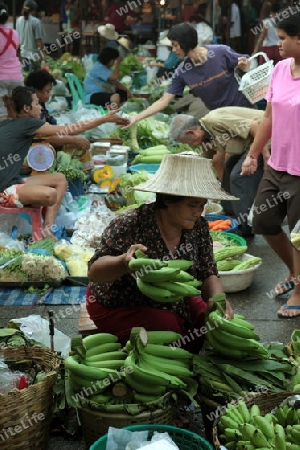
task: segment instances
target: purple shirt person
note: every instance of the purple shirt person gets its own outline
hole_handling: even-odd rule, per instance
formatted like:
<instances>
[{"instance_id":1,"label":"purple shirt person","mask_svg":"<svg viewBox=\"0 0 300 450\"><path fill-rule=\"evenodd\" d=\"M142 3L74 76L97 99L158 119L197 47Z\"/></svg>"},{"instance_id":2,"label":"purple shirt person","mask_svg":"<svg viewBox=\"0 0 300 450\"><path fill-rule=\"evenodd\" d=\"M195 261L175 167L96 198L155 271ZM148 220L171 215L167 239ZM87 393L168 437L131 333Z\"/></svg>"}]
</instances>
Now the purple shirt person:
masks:
<instances>
[{"instance_id":1,"label":"purple shirt person","mask_svg":"<svg viewBox=\"0 0 300 450\"><path fill-rule=\"evenodd\" d=\"M188 86L194 95L201 98L209 110L227 106L234 106L253 107L242 93L238 89L238 83L234 75L234 69L237 68L244 72L249 70L250 64L246 55L241 55L237 53L229 47L224 45L216 45L198 46L198 37L197 32L192 25L185 23L175 25L169 32L168 37L172 44L172 50L183 61L177 68L172 78L170 86L161 98L145 110L131 118L130 126L137 122L146 118L166 108L175 97L182 96L185 86Z\"/></svg>"}]
</instances>

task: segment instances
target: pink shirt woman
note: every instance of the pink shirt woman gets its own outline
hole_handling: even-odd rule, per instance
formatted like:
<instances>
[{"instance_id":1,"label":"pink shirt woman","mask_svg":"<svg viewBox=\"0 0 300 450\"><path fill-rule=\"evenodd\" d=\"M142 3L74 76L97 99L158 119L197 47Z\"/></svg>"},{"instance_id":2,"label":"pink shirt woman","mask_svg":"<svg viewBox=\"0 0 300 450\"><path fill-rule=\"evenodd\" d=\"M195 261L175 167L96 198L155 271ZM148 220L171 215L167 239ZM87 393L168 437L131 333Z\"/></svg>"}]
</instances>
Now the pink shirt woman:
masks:
<instances>
[{"instance_id":1,"label":"pink shirt woman","mask_svg":"<svg viewBox=\"0 0 300 450\"><path fill-rule=\"evenodd\" d=\"M17 32L6 25L5 24L9 18L7 8L2 4L0 4L0 120L4 118L7 114L7 112L3 102L3 96L8 94L10 95L13 89L18 85L23 85L23 78L21 65L18 56L18 51L20 44L19 38Z\"/></svg>"}]
</instances>

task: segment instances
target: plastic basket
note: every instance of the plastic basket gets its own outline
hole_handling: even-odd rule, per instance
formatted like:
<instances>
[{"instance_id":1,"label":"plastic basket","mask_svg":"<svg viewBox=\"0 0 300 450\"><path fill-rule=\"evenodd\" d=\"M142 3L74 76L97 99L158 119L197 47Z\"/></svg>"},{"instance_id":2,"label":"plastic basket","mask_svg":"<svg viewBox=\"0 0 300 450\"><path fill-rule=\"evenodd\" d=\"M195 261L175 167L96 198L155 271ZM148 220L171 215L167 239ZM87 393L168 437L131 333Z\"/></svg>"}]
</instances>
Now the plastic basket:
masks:
<instances>
[{"instance_id":1,"label":"plastic basket","mask_svg":"<svg viewBox=\"0 0 300 450\"><path fill-rule=\"evenodd\" d=\"M0 420L1 450L38 450L45 449L47 446L50 423L52 417L53 405L53 387L56 380L60 365L60 361L57 355L49 349L33 346L35 347L19 347L17 348L7 347L1 350L6 360L16 361L23 360L31 360L41 366L46 373L45 379L22 390L13 390L7 394L0 394L0 400L1 404L0 413ZM15 430L12 434L11 430Z\"/></svg>"},{"instance_id":2,"label":"plastic basket","mask_svg":"<svg viewBox=\"0 0 300 450\"><path fill-rule=\"evenodd\" d=\"M242 237L236 234L232 233L226 233L225 236L228 241L228 244L232 245L241 246L247 246L247 244L246 240ZM211 237L212 235L213 240L218 241L218 235L222 237L224 236L224 232L214 231L210 231Z\"/></svg>"},{"instance_id":3,"label":"plastic basket","mask_svg":"<svg viewBox=\"0 0 300 450\"><path fill-rule=\"evenodd\" d=\"M98 411L87 408L80 408L79 412L84 438L88 446L91 446L100 437L106 434L110 426L117 428L121 428L129 426L141 424L146 425L156 423L161 423L167 425L172 423L173 417L174 407L170 402L164 409L160 408L152 411L146 410L138 414L134 415L124 413L122 414L105 413L101 411ZM105 447L98 447L100 448L106 448Z\"/></svg>"},{"instance_id":4,"label":"plastic basket","mask_svg":"<svg viewBox=\"0 0 300 450\"><path fill-rule=\"evenodd\" d=\"M130 171L134 173L138 172L139 171L144 170L151 174L155 174L159 168L160 166L160 164L154 164L156 163L150 164L146 164L140 163L142 164L138 164L130 166Z\"/></svg>"},{"instance_id":5,"label":"plastic basket","mask_svg":"<svg viewBox=\"0 0 300 450\"><path fill-rule=\"evenodd\" d=\"M262 52L259 52L249 58L249 61L260 56L264 58L266 62L263 64L248 72L241 78L235 73L236 78L239 84L239 89L252 104L256 103L264 98L269 86L270 81L272 72L274 67L273 60L269 60L266 54Z\"/></svg>"},{"instance_id":6,"label":"plastic basket","mask_svg":"<svg viewBox=\"0 0 300 450\"><path fill-rule=\"evenodd\" d=\"M254 404L259 406L262 416L270 412L277 407L285 400L289 397L299 393L288 391L283 392L273 393L268 392L260 393L248 393L247 397L243 398L249 409ZM216 425L215 425L212 432L213 438L213 442L216 450L220 450L220 442L218 436L218 430ZM225 409L222 410L225 411Z\"/></svg>"},{"instance_id":7,"label":"plastic basket","mask_svg":"<svg viewBox=\"0 0 300 450\"><path fill-rule=\"evenodd\" d=\"M223 215L217 214L205 214L205 219L209 221L222 220L230 219L231 221L231 226L228 230L224 230L223 232L232 233L238 228L238 224L237 220L231 217Z\"/></svg>"},{"instance_id":8,"label":"plastic basket","mask_svg":"<svg viewBox=\"0 0 300 450\"><path fill-rule=\"evenodd\" d=\"M138 425L125 427L125 429L132 431L143 431L148 430L148 438L150 441L153 432L167 432L175 443L176 443L180 450L213 450L213 447L208 441L197 434L189 431L189 430L179 428L168 425L159 424L146 424L144 425ZM105 450L107 441L107 435L99 439L89 450Z\"/></svg>"},{"instance_id":9,"label":"plastic basket","mask_svg":"<svg viewBox=\"0 0 300 450\"><path fill-rule=\"evenodd\" d=\"M237 271L233 270L227 271L219 271L220 278L222 283L223 289L225 293L229 293L238 292L246 289L252 284L255 272L261 264L261 262L255 266L244 270ZM246 253L237 258L243 261L253 257L254 256Z\"/></svg>"}]
</instances>

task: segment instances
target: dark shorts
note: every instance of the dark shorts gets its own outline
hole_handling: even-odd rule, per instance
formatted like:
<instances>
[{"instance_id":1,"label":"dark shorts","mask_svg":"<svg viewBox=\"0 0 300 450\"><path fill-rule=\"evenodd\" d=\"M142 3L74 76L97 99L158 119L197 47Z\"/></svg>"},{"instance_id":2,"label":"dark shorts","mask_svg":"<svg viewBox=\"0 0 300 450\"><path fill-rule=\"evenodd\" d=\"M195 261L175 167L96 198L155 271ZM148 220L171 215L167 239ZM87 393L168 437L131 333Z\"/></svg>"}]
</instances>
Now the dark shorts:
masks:
<instances>
[{"instance_id":1,"label":"dark shorts","mask_svg":"<svg viewBox=\"0 0 300 450\"><path fill-rule=\"evenodd\" d=\"M111 93L100 92L91 95L90 102L92 104L100 106L105 106L111 102L111 96L115 94ZM127 92L123 90L116 90L116 94L119 94L121 100L121 104L127 100Z\"/></svg>"},{"instance_id":2,"label":"dark shorts","mask_svg":"<svg viewBox=\"0 0 300 450\"><path fill-rule=\"evenodd\" d=\"M254 234L273 235L278 235L282 230L282 224L286 216L290 232L300 218L300 177L291 175L286 172L277 171L267 165L262 179L258 188L258 192L254 204L254 210L252 227Z\"/></svg>"}]
</instances>

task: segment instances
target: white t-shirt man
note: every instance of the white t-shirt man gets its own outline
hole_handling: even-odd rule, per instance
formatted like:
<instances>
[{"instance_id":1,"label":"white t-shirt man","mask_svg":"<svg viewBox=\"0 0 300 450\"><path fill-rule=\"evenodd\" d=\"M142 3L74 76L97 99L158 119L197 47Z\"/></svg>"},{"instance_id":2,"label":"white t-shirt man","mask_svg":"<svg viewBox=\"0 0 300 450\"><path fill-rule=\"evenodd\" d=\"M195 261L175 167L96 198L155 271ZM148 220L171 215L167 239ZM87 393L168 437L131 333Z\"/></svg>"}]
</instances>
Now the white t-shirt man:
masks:
<instances>
[{"instance_id":1,"label":"white t-shirt man","mask_svg":"<svg viewBox=\"0 0 300 450\"><path fill-rule=\"evenodd\" d=\"M237 4L233 2L231 6L231 23L230 34L230 38L241 37L241 21L240 10Z\"/></svg>"}]
</instances>

